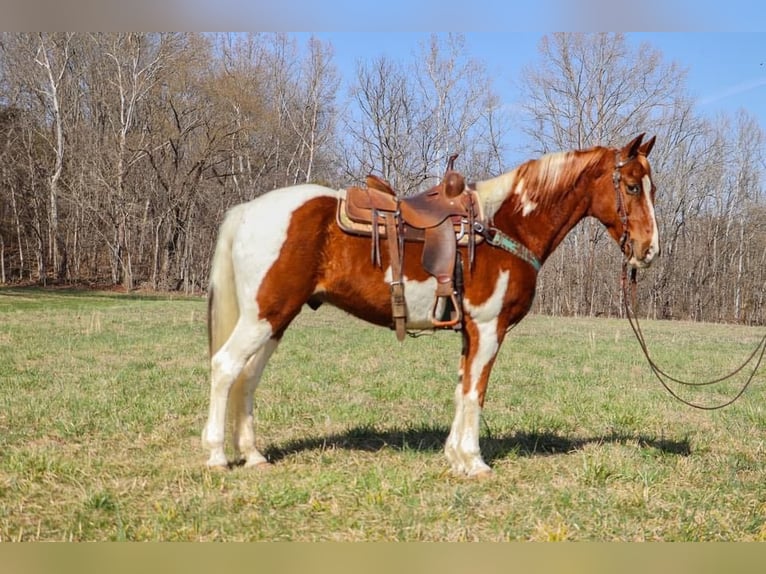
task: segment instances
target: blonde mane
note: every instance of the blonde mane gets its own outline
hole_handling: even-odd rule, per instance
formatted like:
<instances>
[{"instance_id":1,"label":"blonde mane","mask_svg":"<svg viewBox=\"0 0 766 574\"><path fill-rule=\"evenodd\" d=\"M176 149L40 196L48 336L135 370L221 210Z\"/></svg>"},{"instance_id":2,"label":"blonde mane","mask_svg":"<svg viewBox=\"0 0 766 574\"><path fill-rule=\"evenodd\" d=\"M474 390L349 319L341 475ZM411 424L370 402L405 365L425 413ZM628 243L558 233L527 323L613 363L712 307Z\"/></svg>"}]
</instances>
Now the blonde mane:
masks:
<instances>
[{"instance_id":1,"label":"blonde mane","mask_svg":"<svg viewBox=\"0 0 766 574\"><path fill-rule=\"evenodd\" d=\"M605 148L595 148L584 151L573 151L549 153L535 160L531 160L510 171L494 178L474 183L482 204L485 216L491 219L506 200L514 202L514 209L526 216L539 207L547 207L563 194L572 189L583 172L602 158Z\"/></svg>"}]
</instances>

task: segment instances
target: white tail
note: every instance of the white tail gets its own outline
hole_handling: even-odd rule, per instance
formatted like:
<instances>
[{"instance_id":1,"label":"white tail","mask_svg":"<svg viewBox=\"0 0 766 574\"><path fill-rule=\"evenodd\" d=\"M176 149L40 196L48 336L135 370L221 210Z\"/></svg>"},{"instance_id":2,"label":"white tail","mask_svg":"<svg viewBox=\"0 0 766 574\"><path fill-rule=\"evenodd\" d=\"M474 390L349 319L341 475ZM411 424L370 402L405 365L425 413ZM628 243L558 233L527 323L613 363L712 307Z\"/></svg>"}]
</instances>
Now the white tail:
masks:
<instances>
[{"instance_id":1,"label":"white tail","mask_svg":"<svg viewBox=\"0 0 766 574\"><path fill-rule=\"evenodd\" d=\"M208 331L209 353L210 358L217 352L230 336L236 324L240 314L233 272L231 249L233 238L238 221L232 210L225 219L220 229L212 262L208 290Z\"/></svg>"}]
</instances>

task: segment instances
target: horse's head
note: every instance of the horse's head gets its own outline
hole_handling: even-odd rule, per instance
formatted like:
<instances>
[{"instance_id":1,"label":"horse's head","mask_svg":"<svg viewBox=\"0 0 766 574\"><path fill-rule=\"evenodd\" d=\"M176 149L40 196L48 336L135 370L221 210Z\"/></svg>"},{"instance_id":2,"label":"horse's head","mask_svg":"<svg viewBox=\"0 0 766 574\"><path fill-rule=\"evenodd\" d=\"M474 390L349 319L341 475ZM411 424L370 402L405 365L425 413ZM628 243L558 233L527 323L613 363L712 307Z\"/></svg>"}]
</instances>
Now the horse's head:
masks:
<instances>
[{"instance_id":1,"label":"horse's head","mask_svg":"<svg viewBox=\"0 0 766 574\"><path fill-rule=\"evenodd\" d=\"M615 150L612 177L613 192L610 202L609 216L602 219L611 235L620 245L629 265L635 268L644 268L649 266L660 253L659 238L654 206L655 196L655 186L652 179L651 168L647 157L655 142L655 136L642 144L644 134L640 134L623 148Z\"/></svg>"}]
</instances>

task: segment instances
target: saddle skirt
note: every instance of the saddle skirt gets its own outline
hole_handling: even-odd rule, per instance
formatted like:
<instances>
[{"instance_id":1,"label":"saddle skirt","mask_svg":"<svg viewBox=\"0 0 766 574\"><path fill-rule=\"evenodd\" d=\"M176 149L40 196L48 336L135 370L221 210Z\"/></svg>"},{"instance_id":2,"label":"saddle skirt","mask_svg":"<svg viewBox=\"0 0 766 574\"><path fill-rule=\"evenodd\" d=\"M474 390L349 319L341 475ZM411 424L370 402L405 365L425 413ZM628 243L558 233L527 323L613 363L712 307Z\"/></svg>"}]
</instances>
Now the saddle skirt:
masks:
<instances>
[{"instance_id":1,"label":"saddle skirt","mask_svg":"<svg viewBox=\"0 0 766 574\"><path fill-rule=\"evenodd\" d=\"M371 258L374 265L381 266L380 253L380 239L386 239L392 266L392 314L398 340L402 340L405 334L406 308L403 291L401 262L405 244L412 242L424 243L421 263L424 270L436 278L437 284L431 318L434 327L462 329L462 261L458 253L458 247L468 247L470 264L472 264L475 245L484 239L474 231L474 222L483 220L482 205L476 192L467 188L462 175L448 170L440 184L416 196L400 198L386 181L372 175L367 177L367 187L349 187L338 203L336 220L339 227L348 234L371 238ZM445 319L441 316L445 303L449 303L450 317Z\"/></svg>"}]
</instances>

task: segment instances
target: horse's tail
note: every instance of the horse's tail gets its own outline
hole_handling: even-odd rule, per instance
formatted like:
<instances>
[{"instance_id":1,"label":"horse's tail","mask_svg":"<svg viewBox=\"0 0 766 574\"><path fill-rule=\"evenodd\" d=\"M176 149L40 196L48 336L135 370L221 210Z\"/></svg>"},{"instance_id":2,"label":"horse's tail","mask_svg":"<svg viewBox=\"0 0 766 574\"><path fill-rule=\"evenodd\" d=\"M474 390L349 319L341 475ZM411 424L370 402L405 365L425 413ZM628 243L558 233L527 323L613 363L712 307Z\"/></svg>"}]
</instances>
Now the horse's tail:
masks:
<instances>
[{"instance_id":1,"label":"horse's tail","mask_svg":"<svg viewBox=\"0 0 766 574\"><path fill-rule=\"evenodd\" d=\"M237 322L240 314L237 298L231 249L233 238L238 220L229 213L220 228L211 266L208 291L208 331L209 353L211 358L221 347L229 337Z\"/></svg>"}]
</instances>

